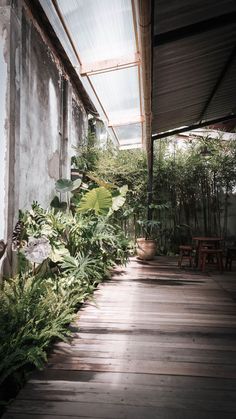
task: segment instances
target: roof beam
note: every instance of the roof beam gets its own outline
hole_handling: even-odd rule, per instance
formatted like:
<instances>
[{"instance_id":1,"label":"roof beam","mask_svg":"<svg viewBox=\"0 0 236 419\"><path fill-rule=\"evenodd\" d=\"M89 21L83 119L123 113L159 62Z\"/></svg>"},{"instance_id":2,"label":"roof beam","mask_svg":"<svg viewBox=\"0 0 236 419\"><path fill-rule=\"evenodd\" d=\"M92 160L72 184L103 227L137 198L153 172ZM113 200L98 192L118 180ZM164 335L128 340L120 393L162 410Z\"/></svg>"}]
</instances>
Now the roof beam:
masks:
<instances>
[{"instance_id":1,"label":"roof beam","mask_svg":"<svg viewBox=\"0 0 236 419\"><path fill-rule=\"evenodd\" d=\"M157 47L164 44L186 38L205 32L219 28L228 25L236 23L236 11L234 12L228 13L199 22L182 27L166 32L158 34L154 36L153 47Z\"/></svg>"},{"instance_id":2,"label":"roof beam","mask_svg":"<svg viewBox=\"0 0 236 419\"><path fill-rule=\"evenodd\" d=\"M148 161L149 163L150 150L152 141L151 140L152 111L151 107L152 87L152 58L153 36L153 23L154 15L153 11L154 7L154 0L138 0L138 27L140 35L141 52L142 62L142 74L140 75L142 83L140 83L140 95L142 94L142 104L145 120L142 126L142 130L143 144L147 151Z\"/></svg>"},{"instance_id":3,"label":"roof beam","mask_svg":"<svg viewBox=\"0 0 236 419\"><path fill-rule=\"evenodd\" d=\"M142 144L140 143L138 144L128 144L124 145L120 144L119 149L121 150L134 149L138 148L142 148Z\"/></svg>"},{"instance_id":4,"label":"roof beam","mask_svg":"<svg viewBox=\"0 0 236 419\"><path fill-rule=\"evenodd\" d=\"M164 138L182 133L183 132L191 131L199 128L207 126L212 125L229 120L234 119L236 119L236 114L232 114L219 118L213 119L198 123L193 124L188 126L182 127L168 131L162 132L158 134L154 134L152 135L152 139L153 141L159 139Z\"/></svg>"},{"instance_id":5,"label":"roof beam","mask_svg":"<svg viewBox=\"0 0 236 419\"><path fill-rule=\"evenodd\" d=\"M121 120L117 120L109 121L108 124L109 127L117 127L121 126L128 125L136 124L144 122L144 116L141 115L141 116L134 117L129 119L129 118Z\"/></svg>"},{"instance_id":6,"label":"roof beam","mask_svg":"<svg viewBox=\"0 0 236 419\"><path fill-rule=\"evenodd\" d=\"M94 62L95 63L86 64L82 64L80 72L81 77L82 76L89 76L119 69L127 68L139 65L141 61L140 59L140 55L137 53L134 54L129 56L121 57L117 59L106 60Z\"/></svg>"},{"instance_id":7,"label":"roof beam","mask_svg":"<svg viewBox=\"0 0 236 419\"><path fill-rule=\"evenodd\" d=\"M141 142L141 139L139 138L128 138L123 140L121 139L119 140L119 144L122 145L128 145L137 144L135 145L139 144L143 144Z\"/></svg>"}]
</instances>

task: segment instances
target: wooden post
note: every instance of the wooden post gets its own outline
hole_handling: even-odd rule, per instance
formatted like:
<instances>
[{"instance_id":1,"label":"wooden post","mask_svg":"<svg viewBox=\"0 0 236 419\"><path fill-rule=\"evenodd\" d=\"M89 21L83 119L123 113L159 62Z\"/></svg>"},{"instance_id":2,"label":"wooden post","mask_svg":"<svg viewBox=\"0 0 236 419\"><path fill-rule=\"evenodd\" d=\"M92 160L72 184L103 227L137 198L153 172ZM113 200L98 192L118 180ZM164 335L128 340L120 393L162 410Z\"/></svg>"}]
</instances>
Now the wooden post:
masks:
<instances>
[{"instance_id":1,"label":"wooden post","mask_svg":"<svg viewBox=\"0 0 236 419\"><path fill-rule=\"evenodd\" d=\"M150 207L151 203L152 205L153 193L153 143L152 138L149 144L147 156L148 175L147 190L147 218L148 220L152 220L152 214L153 210Z\"/></svg>"}]
</instances>

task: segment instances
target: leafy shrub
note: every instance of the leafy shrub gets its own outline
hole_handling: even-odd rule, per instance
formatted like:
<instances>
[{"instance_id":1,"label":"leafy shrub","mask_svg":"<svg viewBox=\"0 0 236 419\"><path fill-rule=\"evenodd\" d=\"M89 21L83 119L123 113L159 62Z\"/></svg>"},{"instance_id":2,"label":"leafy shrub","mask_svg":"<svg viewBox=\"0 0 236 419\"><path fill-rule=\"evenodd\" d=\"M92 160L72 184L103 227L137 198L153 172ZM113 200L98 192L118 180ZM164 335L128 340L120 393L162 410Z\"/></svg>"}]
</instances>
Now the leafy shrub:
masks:
<instances>
[{"instance_id":1,"label":"leafy shrub","mask_svg":"<svg viewBox=\"0 0 236 419\"><path fill-rule=\"evenodd\" d=\"M55 196L50 209L45 210L35 201L31 209L20 213L19 220L14 232L14 250L18 250L19 274L15 278L6 280L3 284L0 294L2 303L0 309L0 393L6 381L33 366L41 369L46 361L47 350L50 344L56 339L66 339L71 335L67 325L72 321L76 310L94 290L97 285L109 275L109 270L116 264L125 264L129 255L129 242L120 228L112 219L113 212L119 212L125 201L127 187L117 187L93 178L88 190L81 189L81 180L72 181L63 179L56 182L56 189L60 195L66 194L66 203L60 202L59 198ZM73 193L73 199L69 193Z\"/></svg>"},{"instance_id":2,"label":"leafy shrub","mask_svg":"<svg viewBox=\"0 0 236 419\"><path fill-rule=\"evenodd\" d=\"M71 297L70 293L65 291L59 287L55 288L51 281L34 276L29 276L25 275L10 279L5 281L0 295L1 299L0 314L0 384L11 374L21 367L27 364L32 364L41 369L46 358L46 350L51 341L56 338L64 339L70 335L69 329L65 326L72 321L76 301Z\"/></svg>"},{"instance_id":3,"label":"leafy shrub","mask_svg":"<svg viewBox=\"0 0 236 419\"><path fill-rule=\"evenodd\" d=\"M55 338L64 339L71 335L67 326L73 318L76 308L92 293L94 289L108 274L109 269L116 263L125 263L128 256L128 241L118 226L110 224L107 217L98 215L92 211L85 213L65 213L58 211L43 209L35 202L30 210L20 214L21 230L18 242L20 273L16 278L5 280L1 291L0 324L0 384L19 369L27 365L33 365L41 369L46 359L46 349Z\"/></svg>"}]
</instances>

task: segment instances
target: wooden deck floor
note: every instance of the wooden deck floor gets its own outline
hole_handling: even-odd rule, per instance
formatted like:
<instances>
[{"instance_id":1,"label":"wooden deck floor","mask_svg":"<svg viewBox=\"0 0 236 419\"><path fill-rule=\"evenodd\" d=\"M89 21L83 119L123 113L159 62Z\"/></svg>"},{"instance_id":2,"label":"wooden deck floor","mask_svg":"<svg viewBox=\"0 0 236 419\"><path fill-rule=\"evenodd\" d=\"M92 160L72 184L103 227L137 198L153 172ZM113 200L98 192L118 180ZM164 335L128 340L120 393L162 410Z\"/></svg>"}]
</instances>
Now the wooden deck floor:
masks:
<instances>
[{"instance_id":1,"label":"wooden deck floor","mask_svg":"<svg viewBox=\"0 0 236 419\"><path fill-rule=\"evenodd\" d=\"M94 301L87 304L80 312L75 327L75 336L70 346L62 343L56 345L45 370L34 375L9 408L3 419L59 419L92 418L125 419L236 419L236 272L217 275L200 274L190 270L179 270L171 259L159 259L155 262L143 263L132 260L124 271L118 270L112 280L99 286L96 292Z\"/></svg>"}]
</instances>

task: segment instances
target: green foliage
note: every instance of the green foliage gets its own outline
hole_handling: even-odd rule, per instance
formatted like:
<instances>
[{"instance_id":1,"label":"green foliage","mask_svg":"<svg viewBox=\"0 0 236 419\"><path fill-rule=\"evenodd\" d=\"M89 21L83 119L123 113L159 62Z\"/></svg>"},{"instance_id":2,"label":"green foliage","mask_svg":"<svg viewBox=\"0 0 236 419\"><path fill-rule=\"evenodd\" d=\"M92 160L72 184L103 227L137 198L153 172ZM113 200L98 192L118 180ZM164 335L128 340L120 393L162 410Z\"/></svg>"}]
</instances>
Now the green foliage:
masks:
<instances>
[{"instance_id":1,"label":"green foliage","mask_svg":"<svg viewBox=\"0 0 236 419\"><path fill-rule=\"evenodd\" d=\"M46 352L49 345L55 338L64 339L71 334L67 327L73 318L73 314L80 304L91 294L98 283L108 276L110 268L117 263L125 263L129 255L129 243L119 226L110 223L108 212L112 210L113 196L109 189L101 186L94 188L87 192L81 200L81 205L75 213L51 209L45 210L35 201L29 211L20 212L21 231L17 241L19 254L19 276L4 282L1 292L0 323L0 339L2 343L0 350L0 384L5 382L8 377L16 374L18 370L30 365L42 368L46 358ZM114 188L114 196L125 198L126 188ZM63 181L58 188L64 190L73 187L68 183ZM116 206L120 209L120 204Z\"/></svg>"},{"instance_id":2,"label":"green foliage","mask_svg":"<svg viewBox=\"0 0 236 419\"><path fill-rule=\"evenodd\" d=\"M175 139L165 139L158 141L154 149L154 172L153 199L154 203L170 202L170 209L164 212L154 211L154 215L159 214L162 225L162 246L166 251L171 250L175 252L179 244L189 241L189 235L212 235L227 236L227 215L230 202L230 195L236 185L236 145L235 140L223 140L219 134L219 138L212 139L208 136L185 142L184 147L180 147ZM183 233L183 227L178 228L183 225L188 226Z\"/></svg>"},{"instance_id":3,"label":"green foliage","mask_svg":"<svg viewBox=\"0 0 236 419\"><path fill-rule=\"evenodd\" d=\"M93 176L99 178L109 181L113 184L119 187L126 185L128 189L125 195L125 202L122 198L122 193L120 193L120 197L117 199L113 194L113 209L116 209L112 216L115 223L119 224L126 234L132 237L138 234L139 227L135 221L146 217L147 185L147 161L145 151L139 149L126 151L122 150L118 151L110 146L106 150L102 150L97 161L96 166L93 170Z\"/></svg>"},{"instance_id":4,"label":"green foliage","mask_svg":"<svg viewBox=\"0 0 236 419\"><path fill-rule=\"evenodd\" d=\"M66 325L72 321L74 310L74 301L68 299L66 294L61 292L59 288L55 291L49 281L33 276L24 275L11 279L5 281L1 290L0 323L0 385L11 374L28 364L34 365L38 368L42 368L46 359L46 350L51 341L56 338L65 340L70 334Z\"/></svg>"},{"instance_id":5,"label":"green foliage","mask_svg":"<svg viewBox=\"0 0 236 419\"><path fill-rule=\"evenodd\" d=\"M75 149L76 151L76 155L72 157L72 165L76 168L80 170L81 174L92 171L96 166L99 154L99 149L98 144L95 133L91 132L89 129L88 136L83 142L82 140L81 144Z\"/></svg>"},{"instance_id":6,"label":"green foliage","mask_svg":"<svg viewBox=\"0 0 236 419\"><path fill-rule=\"evenodd\" d=\"M56 181L55 186L56 190L59 192L64 193L72 191L73 187L73 181L66 179L60 179Z\"/></svg>"},{"instance_id":7,"label":"green foliage","mask_svg":"<svg viewBox=\"0 0 236 419\"><path fill-rule=\"evenodd\" d=\"M94 210L97 215L101 214L102 215L106 215L109 211L112 205L112 196L109 190L102 186L98 188L95 188L86 193L82 198L77 209L77 211L81 212L85 212L89 210Z\"/></svg>"},{"instance_id":8,"label":"green foliage","mask_svg":"<svg viewBox=\"0 0 236 419\"><path fill-rule=\"evenodd\" d=\"M66 202L62 202L60 201L58 196L55 196L51 202L50 205L51 207L57 210L65 211L67 208L67 204Z\"/></svg>"},{"instance_id":9,"label":"green foliage","mask_svg":"<svg viewBox=\"0 0 236 419\"><path fill-rule=\"evenodd\" d=\"M163 139L154 143L153 203L151 207L154 222L159 224L156 233L158 237L158 250L164 253L175 252L182 241L189 239L190 232L195 235L200 234L206 235L211 234L226 236L231 233L228 230L228 209L230 205L230 197L236 186L236 143L234 139L225 141L220 134L218 138L212 139L208 136L196 139L186 140L183 147L179 146L176 138ZM118 151L110 147L101 153L93 171L93 176L107 180L116 185L128 184L129 189L121 216L118 211L113 215L113 219L134 238L141 235L144 230L148 233L145 223L147 211L147 165L145 153L141 150L130 150ZM187 225L188 229L184 229L183 225Z\"/></svg>"},{"instance_id":10,"label":"green foliage","mask_svg":"<svg viewBox=\"0 0 236 419\"><path fill-rule=\"evenodd\" d=\"M104 266L98 258L94 258L88 255L85 255L79 252L75 257L71 256L66 256L61 266L65 274L72 275L77 282L86 281L89 283L93 284L101 282L104 276Z\"/></svg>"},{"instance_id":11,"label":"green foliage","mask_svg":"<svg viewBox=\"0 0 236 419\"><path fill-rule=\"evenodd\" d=\"M142 238L143 236L147 239L157 239L158 237L159 230L160 226L160 222L155 220L138 220L137 222L141 227L142 235L141 233Z\"/></svg>"}]
</instances>

